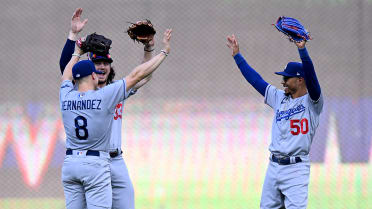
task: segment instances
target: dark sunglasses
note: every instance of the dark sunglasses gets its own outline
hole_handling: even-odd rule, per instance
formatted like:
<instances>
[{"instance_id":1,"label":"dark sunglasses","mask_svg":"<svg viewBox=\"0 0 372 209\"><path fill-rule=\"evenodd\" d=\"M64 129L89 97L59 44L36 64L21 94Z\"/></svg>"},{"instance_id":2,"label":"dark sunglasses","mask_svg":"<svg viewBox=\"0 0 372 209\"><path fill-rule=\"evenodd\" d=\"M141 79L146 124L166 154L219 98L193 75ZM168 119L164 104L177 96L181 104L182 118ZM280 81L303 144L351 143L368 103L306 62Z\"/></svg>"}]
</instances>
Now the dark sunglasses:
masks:
<instances>
[{"instance_id":1,"label":"dark sunglasses","mask_svg":"<svg viewBox=\"0 0 372 209\"><path fill-rule=\"evenodd\" d=\"M301 77L293 76L295 77L291 77L283 76L283 81L286 82L291 78L299 78Z\"/></svg>"},{"instance_id":2,"label":"dark sunglasses","mask_svg":"<svg viewBox=\"0 0 372 209\"><path fill-rule=\"evenodd\" d=\"M293 77L283 76L283 81L286 82L291 78Z\"/></svg>"}]
</instances>

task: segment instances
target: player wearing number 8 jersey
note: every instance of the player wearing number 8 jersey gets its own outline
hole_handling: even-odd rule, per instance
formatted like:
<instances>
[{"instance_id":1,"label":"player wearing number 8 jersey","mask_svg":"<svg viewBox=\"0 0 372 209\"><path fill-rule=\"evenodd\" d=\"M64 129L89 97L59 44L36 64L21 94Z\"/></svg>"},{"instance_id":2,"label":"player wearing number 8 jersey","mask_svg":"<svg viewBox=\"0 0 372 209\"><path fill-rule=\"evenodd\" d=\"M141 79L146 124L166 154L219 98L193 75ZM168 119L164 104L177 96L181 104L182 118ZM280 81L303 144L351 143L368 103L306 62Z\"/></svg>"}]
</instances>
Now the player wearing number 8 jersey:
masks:
<instances>
[{"instance_id":1,"label":"player wearing number 8 jersey","mask_svg":"<svg viewBox=\"0 0 372 209\"><path fill-rule=\"evenodd\" d=\"M62 169L62 178L66 200L66 207L71 209L84 208L86 203L88 208L110 208L112 203L112 194L110 170L110 158L108 150L111 134L112 118L112 114L117 103L127 97L126 86L125 81L123 80L107 87L97 90L98 82L98 76L101 72L96 70L92 61L88 60L81 61L75 64L78 60L78 56L73 56L66 68L63 75L63 81L60 90L60 102L64 126L66 134L66 155ZM78 86L78 91L75 90L70 78L67 78L71 72L71 65L74 65L72 69L73 77Z\"/></svg>"},{"instance_id":2,"label":"player wearing number 8 jersey","mask_svg":"<svg viewBox=\"0 0 372 209\"><path fill-rule=\"evenodd\" d=\"M78 46L75 47L75 51L65 69L62 76L62 83L60 89L60 105L66 136L66 155L62 169L62 179L66 201L66 208L70 209L95 208L112 208L112 194L110 170L110 140L115 108L118 103L128 97L128 91L139 82L154 72L167 56L170 50L169 42L172 30L168 29L164 34L163 42L165 47L159 54L148 61L138 66L126 77L102 88L98 89L98 82L99 78L97 75L103 72L97 71L93 62L89 60L85 60L78 62L82 52ZM77 85L77 90L73 87L72 80L73 78Z\"/></svg>"},{"instance_id":3,"label":"player wearing number 8 jersey","mask_svg":"<svg viewBox=\"0 0 372 209\"><path fill-rule=\"evenodd\" d=\"M275 110L275 115L272 125L272 138L269 150L271 154L262 191L260 207L274 209L285 208L289 209L306 208L307 203L310 168L309 151L317 127L319 123L319 116L323 107L323 100L320 87L315 72L313 64L305 47L306 41L298 42L294 42L298 48L302 63L294 62L289 62L283 72L276 72L276 74L284 76L282 83L285 88L284 91L277 88L265 82L257 72L252 68L248 64L239 52L239 45L234 35L227 37L228 43L228 47L232 49L232 54L239 68L246 79L259 93L265 97L265 103Z\"/></svg>"},{"instance_id":4,"label":"player wearing number 8 jersey","mask_svg":"<svg viewBox=\"0 0 372 209\"><path fill-rule=\"evenodd\" d=\"M114 120L112 126L110 148L109 154L111 158L110 162L111 182L113 197L112 208L117 209L135 209L135 197L133 185L130 177L126 163L122 154L122 125L124 110L124 101L120 101L116 106L113 116ZM81 20L83 9L78 7L75 11L71 20L71 28L60 58L60 69L62 74L67 64L71 58L75 48L75 43L78 39L79 33L83 30L88 19ZM102 88L115 82L115 74L117 68L114 69L112 64L114 60L110 54L103 56L101 56L90 52L90 58L93 62L97 70L104 73L99 75L98 80L98 88ZM144 50L142 63L149 61L152 57L154 49L154 39L147 44L145 44L143 50ZM138 82L130 91L129 95L133 95L137 90L150 81L152 74Z\"/></svg>"}]
</instances>

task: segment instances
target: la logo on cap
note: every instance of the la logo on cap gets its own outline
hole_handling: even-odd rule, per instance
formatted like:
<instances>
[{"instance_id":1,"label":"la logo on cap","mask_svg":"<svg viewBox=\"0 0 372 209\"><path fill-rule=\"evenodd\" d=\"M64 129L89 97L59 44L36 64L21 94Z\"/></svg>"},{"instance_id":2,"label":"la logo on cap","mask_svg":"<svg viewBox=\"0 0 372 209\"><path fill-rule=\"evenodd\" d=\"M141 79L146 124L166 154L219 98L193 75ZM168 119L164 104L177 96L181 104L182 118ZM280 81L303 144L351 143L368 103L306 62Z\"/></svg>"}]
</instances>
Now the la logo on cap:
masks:
<instances>
[{"instance_id":1,"label":"la logo on cap","mask_svg":"<svg viewBox=\"0 0 372 209\"><path fill-rule=\"evenodd\" d=\"M297 72L297 76L300 76L299 72Z\"/></svg>"}]
</instances>

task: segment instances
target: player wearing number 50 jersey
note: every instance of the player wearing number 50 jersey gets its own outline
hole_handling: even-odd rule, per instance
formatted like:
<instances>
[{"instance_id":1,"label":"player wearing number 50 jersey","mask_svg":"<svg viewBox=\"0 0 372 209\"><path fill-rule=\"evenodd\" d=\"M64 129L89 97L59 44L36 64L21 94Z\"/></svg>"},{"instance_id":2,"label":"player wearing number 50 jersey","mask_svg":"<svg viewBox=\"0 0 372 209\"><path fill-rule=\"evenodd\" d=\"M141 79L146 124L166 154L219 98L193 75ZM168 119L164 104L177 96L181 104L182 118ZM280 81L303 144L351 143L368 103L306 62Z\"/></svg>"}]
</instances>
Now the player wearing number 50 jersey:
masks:
<instances>
[{"instance_id":1,"label":"player wearing number 50 jersey","mask_svg":"<svg viewBox=\"0 0 372 209\"><path fill-rule=\"evenodd\" d=\"M298 42L294 42L298 48L299 53L302 63L294 62L289 62L283 72L275 72L283 77L282 85L285 87L284 91L277 88L265 82L259 74L252 68L248 64L239 52L239 45L234 35L227 37L228 43L228 47L232 49L232 54L241 72L246 79L259 93L265 97L265 103L274 109L275 114L272 125L272 139L269 149L270 153L270 160L266 174L262 192L260 207L274 209L285 208L290 209L307 208L308 187L310 171L309 151L317 127L319 123L319 116L323 107L323 98L321 94L321 90L315 72L313 64L305 47L306 41Z\"/></svg>"},{"instance_id":2,"label":"player wearing number 50 jersey","mask_svg":"<svg viewBox=\"0 0 372 209\"><path fill-rule=\"evenodd\" d=\"M62 76L62 83L60 89L60 105L66 136L66 155L62 169L62 179L66 201L66 208L70 209L95 208L112 208L112 194L110 170L110 157L109 153L110 147L111 127L114 119L113 115L116 105L121 101L128 97L128 92L132 87L155 71L169 53L170 49L169 43L171 35L171 31L169 28L164 34L163 42L164 48L161 53L154 57L150 60L138 66L126 77L102 88L98 89L98 78L97 74L103 73L96 70L93 62L89 60L85 60L78 62L82 52L80 48L76 46L75 51L65 69ZM73 78L77 86L77 90L73 87L72 80Z\"/></svg>"}]
</instances>

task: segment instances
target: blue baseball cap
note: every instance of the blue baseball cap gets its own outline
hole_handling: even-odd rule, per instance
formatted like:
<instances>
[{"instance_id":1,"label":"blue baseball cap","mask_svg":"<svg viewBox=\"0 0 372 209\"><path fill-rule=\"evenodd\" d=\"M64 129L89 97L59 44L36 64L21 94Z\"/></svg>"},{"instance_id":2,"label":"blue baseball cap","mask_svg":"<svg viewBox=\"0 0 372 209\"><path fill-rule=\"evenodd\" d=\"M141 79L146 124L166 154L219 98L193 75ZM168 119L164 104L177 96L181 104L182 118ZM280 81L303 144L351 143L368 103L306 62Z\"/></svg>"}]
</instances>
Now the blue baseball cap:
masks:
<instances>
[{"instance_id":1,"label":"blue baseball cap","mask_svg":"<svg viewBox=\"0 0 372 209\"><path fill-rule=\"evenodd\" d=\"M275 72L275 74L280 75L287 77L304 77L304 73L302 63L294 62L289 62L284 70L285 71L279 72Z\"/></svg>"},{"instance_id":2,"label":"blue baseball cap","mask_svg":"<svg viewBox=\"0 0 372 209\"><path fill-rule=\"evenodd\" d=\"M101 72L96 70L95 66L93 62L89 60L82 60L75 64L72 69L73 78L75 79L79 79L87 76L92 74L93 72L99 74L104 74Z\"/></svg>"}]
</instances>

